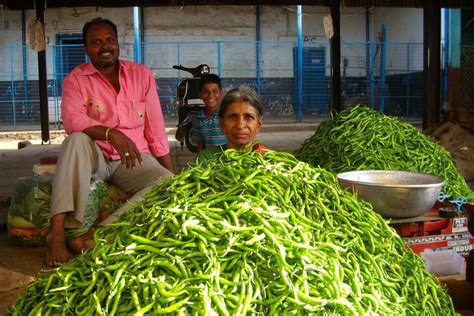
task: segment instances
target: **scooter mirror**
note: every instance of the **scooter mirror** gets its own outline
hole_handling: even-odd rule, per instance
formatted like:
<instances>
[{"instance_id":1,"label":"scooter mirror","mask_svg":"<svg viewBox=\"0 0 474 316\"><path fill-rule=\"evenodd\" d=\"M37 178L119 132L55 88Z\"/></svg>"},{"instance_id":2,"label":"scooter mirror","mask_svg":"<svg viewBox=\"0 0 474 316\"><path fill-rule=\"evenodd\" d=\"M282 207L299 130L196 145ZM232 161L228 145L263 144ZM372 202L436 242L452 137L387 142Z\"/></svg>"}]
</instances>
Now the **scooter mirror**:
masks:
<instances>
[{"instance_id":1,"label":"scooter mirror","mask_svg":"<svg viewBox=\"0 0 474 316\"><path fill-rule=\"evenodd\" d=\"M210 67L207 65L203 64L202 66L201 64L201 75L208 74L210 71Z\"/></svg>"}]
</instances>

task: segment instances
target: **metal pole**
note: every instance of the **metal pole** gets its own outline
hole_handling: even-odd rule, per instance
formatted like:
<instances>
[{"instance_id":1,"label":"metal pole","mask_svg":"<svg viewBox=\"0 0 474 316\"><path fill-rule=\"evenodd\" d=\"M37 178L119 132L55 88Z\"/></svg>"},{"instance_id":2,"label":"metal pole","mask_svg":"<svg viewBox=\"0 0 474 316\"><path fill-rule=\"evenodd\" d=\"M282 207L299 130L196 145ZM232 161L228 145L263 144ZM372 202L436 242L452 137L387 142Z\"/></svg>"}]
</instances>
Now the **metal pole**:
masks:
<instances>
[{"instance_id":1,"label":"metal pole","mask_svg":"<svg viewBox=\"0 0 474 316\"><path fill-rule=\"evenodd\" d=\"M303 88L302 84L303 70L302 63L303 65L303 50L302 27L303 29L302 22L302 6L297 4L297 70L296 75L297 73L296 83L297 87L296 104L296 122L298 123L302 122L302 118L303 114L302 112L303 94Z\"/></svg>"},{"instance_id":2,"label":"metal pole","mask_svg":"<svg viewBox=\"0 0 474 316\"><path fill-rule=\"evenodd\" d=\"M218 76L220 77L222 76L221 71L222 66L221 63L221 42L219 42L221 41L217 42L217 53L218 61L217 59L218 65L217 65L218 67Z\"/></svg>"},{"instance_id":3,"label":"metal pole","mask_svg":"<svg viewBox=\"0 0 474 316\"><path fill-rule=\"evenodd\" d=\"M60 80L59 80L57 75L55 75L52 81L52 94L54 101L54 127L56 130L60 129L60 103L58 99L58 84L60 84ZM56 68L58 68L58 64L57 59L59 59L58 56L58 52L59 50L57 45L53 48L54 50L52 56L53 74L58 74L59 70ZM49 103L48 101L48 105L49 107Z\"/></svg>"},{"instance_id":4,"label":"metal pole","mask_svg":"<svg viewBox=\"0 0 474 316\"><path fill-rule=\"evenodd\" d=\"M177 63L179 66L180 62L180 44L178 41L176 44L177 59Z\"/></svg>"},{"instance_id":5,"label":"metal pole","mask_svg":"<svg viewBox=\"0 0 474 316\"><path fill-rule=\"evenodd\" d=\"M462 9L449 9L449 33L448 76L449 83L448 92L448 98L451 106L455 108L463 105L461 98L462 85L461 78L461 59L462 53L461 49L462 45L461 38L461 13Z\"/></svg>"},{"instance_id":6,"label":"metal pole","mask_svg":"<svg viewBox=\"0 0 474 316\"><path fill-rule=\"evenodd\" d=\"M10 75L11 81L10 85L11 93L12 108L13 120L13 124L16 129L17 118L16 117L16 95L15 97L16 92L16 88L14 74L14 70L13 53L13 46L9 46L8 48L8 52L10 63Z\"/></svg>"},{"instance_id":7,"label":"metal pole","mask_svg":"<svg viewBox=\"0 0 474 316\"><path fill-rule=\"evenodd\" d=\"M141 60L141 53L140 28L140 9L137 5L133 7L134 27L134 61L140 64Z\"/></svg>"},{"instance_id":8,"label":"metal pole","mask_svg":"<svg viewBox=\"0 0 474 316\"><path fill-rule=\"evenodd\" d=\"M370 49L370 21L369 10L370 9L366 8L365 15L365 19L366 39L366 79L368 83L370 79L370 62L371 58Z\"/></svg>"},{"instance_id":9,"label":"metal pole","mask_svg":"<svg viewBox=\"0 0 474 316\"><path fill-rule=\"evenodd\" d=\"M22 20L22 64L23 70L22 68L23 82L23 106L24 106L26 110L27 116L29 115L30 111L28 96L28 72L27 65L26 32L26 14L24 9L22 9L22 16L21 14Z\"/></svg>"},{"instance_id":10,"label":"metal pole","mask_svg":"<svg viewBox=\"0 0 474 316\"><path fill-rule=\"evenodd\" d=\"M407 84L406 109L406 113L407 117L409 113L410 95L411 91L410 90L410 82L411 78L410 73L410 43L407 43Z\"/></svg>"},{"instance_id":11,"label":"metal pole","mask_svg":"<svg viewBox=\"0 0 474 316\"><path fill-rule=\"evenodd\" d=\"M386 71L385 67L386 61L386 26L382 23L381 39L380 43L381 47L380 64L380 70L379 93L379 111L382 113L386 112L385 111L385 91L384 86L385 88Z\"/></svg>"},{"instance_id":12,"label":"metal pole","mask_svg":"<svg viewBox=\"0 0 474 316\"><path fill-rule=\"evenodd\" d=\"M145 26L144 12L143 7L140 7L140 30L140 40L141 46L140 44L141 50L141 63L145 64L145 41L144 32Z\"/></svg>"},{"instance_id":13,"label":"metal pole","mask_svg":"<svg viewBox=\"0 0 474 316\"><path fill-rule=\"evenodd\" d=\"M375 86L374 88L375 82L375 47L374 47L376 44L372 42L370 46L370 63L371 67L370 74L370 105L371 109L374 109L375 105Z\"/></svg>"},{"instance_id":14,"label":"metal pole","mask_svg":"<svg viewBox=\"0 0 474 316\"><path fill-rule=\"evenodd\" d=\"M443 9L444 11L444 43L443 47L444 51L444 68L443 89L443 101L448 101L448 90L449 82L448 78L449 66L448 62L449 60L449 44L450 46L449 39L450 41L449 35L450 31L449 30L449 26L450 22L449 17L449 9Z\"/></svg>"},{"instance_id":15,"label":"metal pole","mask_svg":"<svg viewBox=\"0 0 474 316\"><path fill-rule=\"evenodd\" d=\"M261 94L261 61L260 63L261 55L261 40L260 35L261 37L260 28L260 5L257 4L256 9L256 90L259 95Z\"/></svg>"}]
</instances>

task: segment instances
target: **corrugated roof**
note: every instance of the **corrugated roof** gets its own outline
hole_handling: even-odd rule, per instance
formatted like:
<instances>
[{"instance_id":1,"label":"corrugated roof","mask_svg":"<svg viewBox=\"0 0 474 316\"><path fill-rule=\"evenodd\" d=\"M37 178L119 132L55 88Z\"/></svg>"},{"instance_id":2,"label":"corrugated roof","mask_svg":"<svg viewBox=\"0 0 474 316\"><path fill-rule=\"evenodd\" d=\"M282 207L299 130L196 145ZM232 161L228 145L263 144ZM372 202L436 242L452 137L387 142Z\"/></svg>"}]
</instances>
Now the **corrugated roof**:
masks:
<instances>
[{"instance_id":1,"label":"corrugated roof","mask_svg":"<svg viewBox=\"0 0 474 316\"><path fill-rule=\"evenodd\" d=\"M117 7L140 6L183 6L206 5L298 5L305 5L328 6L330 5L331 0L92 0L46 0L45 8L64 7L82 7L86 6L97 7ZM437 1L435 0L341 0L341 7L409 7L422 8L426 1ZM35 8L35 0L0 0L0 4L4 7L12 10L27 9L31 9ZM474 0L439 0L441 7L448 8L474 8Z\"/></svg>"}]
</instances>

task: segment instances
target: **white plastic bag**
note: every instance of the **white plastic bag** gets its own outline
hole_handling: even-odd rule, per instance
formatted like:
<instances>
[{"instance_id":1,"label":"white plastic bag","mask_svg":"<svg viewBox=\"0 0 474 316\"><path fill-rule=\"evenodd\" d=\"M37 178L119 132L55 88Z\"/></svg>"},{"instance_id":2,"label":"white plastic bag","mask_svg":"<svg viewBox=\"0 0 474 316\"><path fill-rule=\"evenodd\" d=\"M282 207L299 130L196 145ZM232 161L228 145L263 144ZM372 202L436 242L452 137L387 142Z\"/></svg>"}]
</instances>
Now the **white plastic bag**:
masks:
<instances>
[{"instance_id":1,"label":"white plastic bag","mask_svg":"<svg viewBox=\"0 0 474 316\"><path fill-rule=\"evenodd\" d=\"M438 251L425 251L421 253L421 257L425 260L425 269L430 272L437 276L443 276L464 274L466 269L464 257L459 254L454 250L442 250Z\"/></svg>"}]
</instances>

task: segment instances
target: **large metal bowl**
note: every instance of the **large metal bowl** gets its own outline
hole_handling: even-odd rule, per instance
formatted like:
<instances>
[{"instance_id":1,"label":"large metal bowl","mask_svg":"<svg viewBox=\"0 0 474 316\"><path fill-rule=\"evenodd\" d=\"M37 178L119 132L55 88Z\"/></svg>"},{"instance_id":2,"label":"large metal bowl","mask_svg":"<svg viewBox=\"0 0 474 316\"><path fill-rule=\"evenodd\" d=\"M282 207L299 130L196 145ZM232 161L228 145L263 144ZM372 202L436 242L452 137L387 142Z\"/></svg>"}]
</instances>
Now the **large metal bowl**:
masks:
<instances>
[{"instance_id":1,"label":"large metal bowl","mask_svg":"<svg viewBox=\"0 0 474 316\"><path fill-rule=\"evenodd\" d=\"M337 175L338 182L343 187L357 193L360 198L370 203L373 207L374 211L387 218L406 218L419 216L429 211L435 203L445 182L443 178L436 175L423 173L402 171L366 170L364 171L354 171L341 173Z\"/></svg>"}]
</instances>

